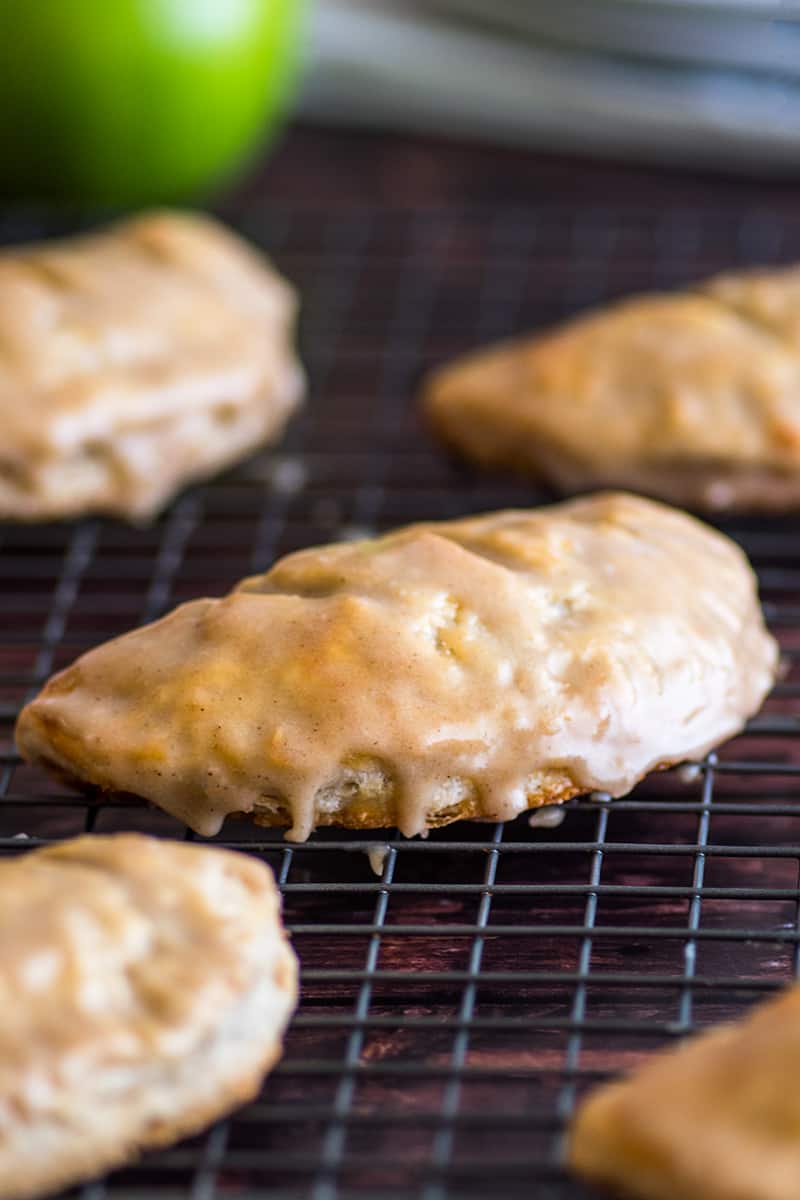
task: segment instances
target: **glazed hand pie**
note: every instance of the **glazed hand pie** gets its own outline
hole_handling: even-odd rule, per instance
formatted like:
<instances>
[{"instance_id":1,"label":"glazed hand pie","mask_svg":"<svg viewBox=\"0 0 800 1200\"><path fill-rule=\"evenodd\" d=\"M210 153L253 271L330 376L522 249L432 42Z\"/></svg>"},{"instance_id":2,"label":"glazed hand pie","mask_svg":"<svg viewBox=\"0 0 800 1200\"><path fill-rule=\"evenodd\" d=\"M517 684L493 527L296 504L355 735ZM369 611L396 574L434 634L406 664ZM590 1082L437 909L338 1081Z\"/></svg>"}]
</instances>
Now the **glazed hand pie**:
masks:
<instances>
[{"instance_id":1,"label":"glazed hand pie","mask_svg":"<svg viewBox=\"0 0 800 1200\"><path fill-rule=\"evenodd\" d=\"M197 215L161 213L136 219L99 234L0 253L0 518L47 520L96 510L140 520L149 517L188 481L210 474L278 434L300 398L302 376L290 344L296 304L292 290L257 252L211 219Z\"/></svg>"},{"instance_id":2,"label":"glazed hand pie","mask_svg":"<svg viewBox=\"0 0 800 1200\"><path fill-rule=\"evenodd\" d=\"M167 1143L199 1129L257 1092L264 1074L279 1056L283 1032L296 1001L296 963L281 927L277 889L268 868L251 858L225 851L131 835L84 837L0 863L0 1197L18 1200L65 1186L131 1159L143 1148Z\"/></svg>"},{"instance_id":3,"label":"glazed hand pie","mask_svg":"<svg viewBox=\"0 0 800 1200\"><path fill-rule=\"evenodd\" d=\"M600 486L622 486L701 509L782 509L800 504L800 266L782 270L732 273L679 293L638 297L571 320L555 330L479 352L434 373L427 385L423 403L434 426L448 443L480 464L519 468L535 474L564 492Z\"/></svg>"},{"instance_id":4,"label":"glazed hand pie","mask_svg":"<svg viewBox=\"0 0 800 1200\"><path fill-rule=\"evenodd\" d=\"M777 999L759 1007L744 1022L718 1027L650 1060L624 1080L602 1087L588 1097L576 1114L569 1139L569 1160L576 1171L597 1183L617 1189L634 1200L796 1200L800 1193L800 1097L796 1086L800 1063L800 988L794 987Z\"/></svg>"},{"instance_id":5,"label":"glazed hand pie","mask_svg":"<svg viewBox=\"0 0 800 1200\"><path fill-rule=\"evenodd\" d=\"M152 625L100 646L52 679L18 719L17 740L22 754L79 783L146 797L210 837L229 813L248 812L261 824L290 826L290 838L302 840L319 824L363 828L396 825L409 836L463 817L501 820L596 788L620 796L652 768L699 755L734 733L760 705L773 681L778 652L762 621L752 572L736 544L682 513L627 495L602 495L538 511L506 512L410 527L373 540L333 545L292 554L221 600L197 599Z\"/></svg>"}]
</instances>

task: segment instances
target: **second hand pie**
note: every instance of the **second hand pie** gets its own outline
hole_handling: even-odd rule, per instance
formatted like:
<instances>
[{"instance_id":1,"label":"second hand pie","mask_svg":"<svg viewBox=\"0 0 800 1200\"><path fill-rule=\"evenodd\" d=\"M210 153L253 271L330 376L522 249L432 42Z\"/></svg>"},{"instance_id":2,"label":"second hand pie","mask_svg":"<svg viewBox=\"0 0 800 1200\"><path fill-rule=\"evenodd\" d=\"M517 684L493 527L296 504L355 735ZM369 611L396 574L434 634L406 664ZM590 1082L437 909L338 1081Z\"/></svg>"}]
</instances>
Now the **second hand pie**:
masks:
<instances>
[{"instance_id":1,"label":"second hand pie","mask_svg":"<svg viewBox=\"0 0 800 1200\"><path fill-rule=\"evenodd\" d=\"M460 818L510 819L527 809L598 789L619 797L655 767L697 757L741 729L773 684L778 656L776 644L764 627L752 571L736 544L687 515L633 496L609 493L540 510L499 513L407 527L374 540L332 545L294 553L224 597L186 603L160 621L100 646L54 677L20 715L16 738L22 754L81 784L146 797L206 836L215 835L227 814L248 813L263 825L289 826L289 838L302 841L318 825L371 828L395 825L408 836Z\"/></svg>"},{"instance_id":2,"label":"second hand pie","mask_svg":"<svg viewBox=\"0 0 800 1200\"><path fill-rule=\"evenodd\" d=\"M300 398L303 377L291 344L296 303L292 289L257 251L210 218L184 213L153 213L88 236L4 251L0 256L0 519L46 520L98 511L140 520L152 516L182 485L221 469L281 432Z\"/></svg>"},{"instance_id":3,"label":"second hand pie","mask_svg":"<svg viewBox=\"0 0 800 1200\"><path fill-rule=\"evenodd\" d=\"M731 272L677 293L634 297L565 322L560 327L478 351L434 372L427 383L423 402L430 421L446 442L481 465L514 468L537 475L563 492L618 485L703 510L782 510L800 505L800 266L787 269Z\"/></svg>"}]
</instances>

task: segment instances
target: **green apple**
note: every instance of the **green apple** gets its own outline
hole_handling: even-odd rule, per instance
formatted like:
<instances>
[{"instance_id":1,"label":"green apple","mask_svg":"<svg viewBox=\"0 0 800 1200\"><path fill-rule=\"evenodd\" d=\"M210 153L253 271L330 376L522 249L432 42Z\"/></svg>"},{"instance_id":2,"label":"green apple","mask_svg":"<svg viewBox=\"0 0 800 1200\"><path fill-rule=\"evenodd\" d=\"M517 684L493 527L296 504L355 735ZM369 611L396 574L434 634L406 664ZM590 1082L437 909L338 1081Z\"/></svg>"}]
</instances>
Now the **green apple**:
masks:
<instances>
[{"instance_id":1,"label":"green apple","mask_svg":"<svg viewBox=\"0 0 800 1200\"><path fill-rule=\"evenodd\" d=\"M297 71L305 5L303 0L0 0L0 186L7 195L46 196L74 202L116 205L174 202L199 197L232 175L261 141L276 129L287 106Z\"/></svg>"}]
</instances>

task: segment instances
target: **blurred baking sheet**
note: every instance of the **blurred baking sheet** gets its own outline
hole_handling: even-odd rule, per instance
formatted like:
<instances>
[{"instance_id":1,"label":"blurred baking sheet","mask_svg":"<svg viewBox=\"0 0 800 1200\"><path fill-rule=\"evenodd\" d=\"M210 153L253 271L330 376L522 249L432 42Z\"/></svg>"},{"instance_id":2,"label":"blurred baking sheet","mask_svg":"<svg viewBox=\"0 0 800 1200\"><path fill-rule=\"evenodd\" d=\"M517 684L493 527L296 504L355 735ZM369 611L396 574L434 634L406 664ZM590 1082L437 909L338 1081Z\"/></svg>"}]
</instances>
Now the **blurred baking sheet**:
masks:
<instances>
[{"instance_id":1,"label":"blurred baking sheet","mask_svg":"<svg viewBox=\"0 0 800 1200\"><path fill-rule=\"evenodd\" d=\"M320 0L316 8L312 63L304 99L304 111L319 120L485 138L566 152L610 153L658 162L793 174L800 168L800 25L794 22L754 22L763 34L760 65L736 70L735 65L650 57L601 51L535 36L529 31L537 5L529 5L523 34L518 27L502 27L502 13L517 7L508 0L493 0L490 20L456 19L455 7L477 6L477 0L440 0L421 6L394 0ZM616 8L663 11L665 0L628 0ZM575 16L582 0L559 0L563 23ZM728 42L729 51L744 52L748 22L744 23L739 37ZM786 70L771 69L766 59L773 54L786 57ZM588 7L602 8L601 0L584 0ZM551 10L549 21L560 20Z\"/></svg>"}]
</instances>

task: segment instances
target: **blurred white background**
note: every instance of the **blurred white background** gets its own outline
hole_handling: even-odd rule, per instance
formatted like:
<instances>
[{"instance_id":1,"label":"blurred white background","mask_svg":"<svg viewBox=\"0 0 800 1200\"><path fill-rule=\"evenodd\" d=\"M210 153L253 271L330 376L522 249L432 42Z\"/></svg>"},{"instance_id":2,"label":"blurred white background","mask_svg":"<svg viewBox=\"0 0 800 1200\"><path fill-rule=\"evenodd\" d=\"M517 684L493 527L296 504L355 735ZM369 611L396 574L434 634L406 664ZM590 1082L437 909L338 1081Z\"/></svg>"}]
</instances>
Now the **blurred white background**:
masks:
<instances>
[{"instance_id":1,"label":"blurred white background","mask_svg":"<svg viewBox=\"0 0 800 1200\"><path fill-rule=\"evenodd\" d=\"M318 0L313 31L312 65L303 102L305 111L316 119L489 138L559 151L621 154L648 161L789 173L800 171L800 0L539 0Z\"/></svg>"}]
</instances>

